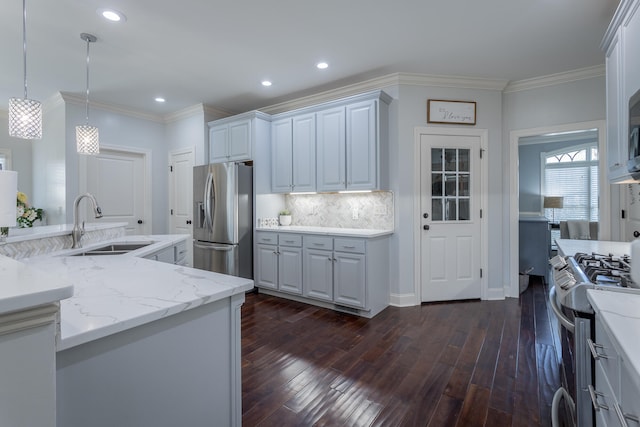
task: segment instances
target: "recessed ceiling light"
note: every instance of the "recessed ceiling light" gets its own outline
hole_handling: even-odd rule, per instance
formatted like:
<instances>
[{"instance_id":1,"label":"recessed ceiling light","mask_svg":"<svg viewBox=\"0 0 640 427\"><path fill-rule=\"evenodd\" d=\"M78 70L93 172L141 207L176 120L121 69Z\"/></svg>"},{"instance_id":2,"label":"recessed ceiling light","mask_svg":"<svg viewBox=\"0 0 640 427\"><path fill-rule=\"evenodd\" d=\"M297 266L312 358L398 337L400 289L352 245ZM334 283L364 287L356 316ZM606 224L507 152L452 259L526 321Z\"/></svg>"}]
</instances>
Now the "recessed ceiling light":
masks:
<instances>
[{"instance_id":1,"label":"recessed ceiling light","mask_svg":"<svg viewBox=\"0 0 640 427\"><path fill-rule=\"evenodd\" d=\"M328 63L324 62L318 62L320 63L316 63L318 64L316 65L318 69L324 69L328 68Z\"/></svg>"},{"instance_id":2,"label":"recessed ceiling light","mask_svg":"<svg viewBox=\"0 0 640 427\"><path fill-rule=\"evenodd\" d=\"M166 101L165 98L161 97L157 97L156 96L155 101L159 103L164 103Z\"/></svg>"},{"instance_id":3,"label":"recessed ceiling light","mask_svg":"<svg viewBox=\"0 0 640 427\"><path fill-rule=\"evenodd\" d=\"M262 85L266 87L268 87L272 85L272 82L267 80L265 80L261 82Z\"/></svg>"},{"instance_id":4,"label":"recessed ceiling light","mask_svg":"<svg viewBox=\"0 0 640 427\"><path fill-rule=\"evenodd\" d=\"M98 8L97 13L106 19L113 22L125 22L126 20L126 16L122 13L116 10L112 9L99 9Z\"/></svg>"}]
</instances>

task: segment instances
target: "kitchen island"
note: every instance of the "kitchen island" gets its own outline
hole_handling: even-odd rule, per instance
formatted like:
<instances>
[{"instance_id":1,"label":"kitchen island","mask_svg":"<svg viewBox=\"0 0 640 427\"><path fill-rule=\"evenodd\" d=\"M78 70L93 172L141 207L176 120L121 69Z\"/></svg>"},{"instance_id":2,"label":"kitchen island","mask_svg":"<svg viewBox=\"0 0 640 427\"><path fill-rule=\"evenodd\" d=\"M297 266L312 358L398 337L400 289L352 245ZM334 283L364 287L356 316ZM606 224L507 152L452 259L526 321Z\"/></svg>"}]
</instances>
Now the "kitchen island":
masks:
<instances>
[{"instance_id":1,"label":"kitchen island","mask_svg":"<svg viewBox=\"0 0 640 427\"><path fill-rule=\"evenodd\" d=\"M618 256L625 255L630 255L630 242L607 241L591 240L565 239L557 239L556 243L558 247L558 253L563 256L573 256L577 253L585 253L589 254L594 253L607 255L610 254Z\"/></svg>"},{"instance_id":2,"label":"kitchen island","mask_svg":"<svg viewBox=\"0 0 640 427\"><path fill-rule=\"evenodd\" d=\"M52 278L63 278L74 287L74 295L60 303L60 333L57 345L56 366L56 417L58 426L147 426L212 425L239 426L241 422L240 310L245 292L254 286L251 280L204 271L166 262L159 262L143 258L185 240L186 236L123 236L113 242L151 242L146 246L123 255L78 256L78 252L87 251L106 243L87 245L81 249L69 249L23 260L32 269L47 273Z\"/></svg>"}]
</instances>

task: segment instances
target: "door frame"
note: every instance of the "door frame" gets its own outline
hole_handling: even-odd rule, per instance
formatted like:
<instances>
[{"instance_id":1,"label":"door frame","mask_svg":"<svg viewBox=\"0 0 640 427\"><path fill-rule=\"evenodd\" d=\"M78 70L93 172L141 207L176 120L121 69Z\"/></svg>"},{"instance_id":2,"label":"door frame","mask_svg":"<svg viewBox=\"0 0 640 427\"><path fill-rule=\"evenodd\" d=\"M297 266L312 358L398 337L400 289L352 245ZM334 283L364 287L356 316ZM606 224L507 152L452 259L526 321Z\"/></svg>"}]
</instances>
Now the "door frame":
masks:
<instances>
[{"instance_id":1,"label":"door frame","mask_svg":"<svg viewBox=\"0 0 640 427\"><path fill-rule=\"evenodd\" d=\"M473 129L457 127L452 128L438 127L415 127L414 132L414 216L414 291L417 298L415 303L419 306L422 302L422 275L421 214L421 172L420 168L421 158L420 153L421 135L471 136L480 138L480 144L479 149L484 150L480 164L480 207L483 213L480 226L480 242L481 252L480 267L484 273L481 278L481 299L496 299L497 295L489 295L488 286L488 220L488 171L485 165L488 158L488 129Z\"/></svg>"},{"instance_id":2,"label":"door frame","mask_svg":"<svg viewBox=\"0 0 640 427\"><path fill-rule=\"evenodd\" d=\"M598 170L599 176L599 190L600 194L599 207L599 221L598 240L609 240L611 236L611 197L610 184L608 180L608 166L606 144L606 120L594 120L592 121L580 122L511 131L509 135L509 184L507 189L509 193L509 246L505 252L509 254L509 260L507 280L504 286L505 296L519 298L519 281L518 277L519 269L519 164L519 138L559 132L567 132L588 129L597 129L598 136L599 164Z\"/></svg>"},{"instance_id":3,"label":"door frame","mask_svg":"<svg viewBox=\"0 0 640 427\"><path fill-rule=\"evenodd\" d=\"M143 226L143 230L144 235L150 235L152 232L152 222L153 218L152 211L152 196L153 192L152 185L152 151L147 149L136 148L114 145L100 144L101 151L104 150L121 152L131 154L141 155L145 166L144 181L144 203L145 217ZM85 155L78 155L79 159L79 181L78 185L80 194L87 192L87 160Z\"/></svg>"},{"instance_id":4,"label":"door frame","mask_svg":"<svg viewBox=\"0 0 640 427\"><path fill-rule=\"evenodd\" d=\"M190 155L192 166L195 166L196 158L195 160L196 146L192 146L173 150L168 153L168 164L172 167L174 156L186 154ZM172 172L168 172L168 181L169 189L168 193L169 203L169 209L175 208L172 203L175 198L175 190L171 176ZM190 234L193 238L193 191L191 191L190 200L191 218L192 222ZM173 215L169 214L168 229L170 234L173 231L174 221Z\"/></svg>"}]
</instances>

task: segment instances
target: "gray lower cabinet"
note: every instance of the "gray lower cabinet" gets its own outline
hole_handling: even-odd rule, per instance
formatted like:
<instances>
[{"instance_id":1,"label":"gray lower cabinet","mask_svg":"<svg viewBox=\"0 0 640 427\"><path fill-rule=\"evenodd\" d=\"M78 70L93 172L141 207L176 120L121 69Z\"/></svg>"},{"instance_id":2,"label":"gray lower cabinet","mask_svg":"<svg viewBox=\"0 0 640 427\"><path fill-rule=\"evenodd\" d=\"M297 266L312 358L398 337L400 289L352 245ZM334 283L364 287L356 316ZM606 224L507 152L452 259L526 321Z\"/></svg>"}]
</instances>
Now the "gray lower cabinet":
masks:
<instances>
[{"instance_id":1,"label":"gray lower cabinet","mask_svg":"<svg viewBox=\"0 0 640 427\"><path fill-rule=\"evenodd\" d=\"M389 305L388 238L345 238L333 236L309 234L296 234L259 231L256 234L256 270L255 285L268 293L274 291L279 296L300 296L304 302L326 304L335 309L347 311L370 318ZM285 241L291 242L289 246L282 246Z\"/></svg>"},{"instance_id":2,"label":"gray lower cabinet","mask_svg":"<svg viewBox=\"0 0 640 427\"><path fill-rule=\"evenodd\" d=\"M187 261L186 258L187 255L186 240L184 240L175 244L171 246L160 250L148 255L144 256L145 259L148 259L172 264L185 265Z\"/></svg>"},{"instance_id":3,"label":"gray lower cabinet","mask_svg":"<svg viewBox=\"0 0 640 427\"><path fill-rule=\"evenodd\" d=\"M255 286L296 294L302 294L302 239L301 235L283 234L268 232L258 232L256 238L256 263Z\"/></svg>"}]
</instances>

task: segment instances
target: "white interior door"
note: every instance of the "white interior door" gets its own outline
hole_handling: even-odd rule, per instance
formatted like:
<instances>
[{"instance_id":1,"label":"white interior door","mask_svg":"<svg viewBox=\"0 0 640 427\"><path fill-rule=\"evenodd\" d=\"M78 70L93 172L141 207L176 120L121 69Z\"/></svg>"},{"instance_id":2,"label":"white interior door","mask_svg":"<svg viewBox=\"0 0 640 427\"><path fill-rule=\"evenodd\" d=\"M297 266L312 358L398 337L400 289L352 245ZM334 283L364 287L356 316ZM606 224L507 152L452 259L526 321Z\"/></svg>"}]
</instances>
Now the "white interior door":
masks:
<instances>
[{"instance_id":1,"label":"white interior door","mask_svg":"<svg viewBox=\"0 0 640 427\"><path fill-rule=\"evenodd\" d=\"M481 252L481 223L480 136L442 134L421 134L420 138L421 216L421 288L422 301L435 301L480 298L482 289L481 270L482 261Z\"/></svg>"},{"instance_id":2,"label":"white interior door","mask_svg":"<svg viewBox=\"0 0 640 427\"><path fill-rule=\"evenodd\" d=\"M193 148L185 151L175 152L170 154L169 198L170 202L170 234L192 234L193 206L193 168L195 161L195 156Z\"/></svg>"},{"instance_id":3,"label":"white interior door","mask_svg":"<svg viewBox=\"0 0 640 427\"><path fill-rule=\"evenodd\" d=\"M126 222L126 235L151 234L151 216L148 207L147 200L149 200L150 188L147 177L147 155L143 153L101 147L101 153L95 156L85 156L85 166L84 173L86 186L84 190L95 196L102 210L103 216L100 220L93 220L93 215L89 205L81 209L88 221L113 222ZM81 184L83 174L81 170Z\"/></svg>"}]
</instances>

